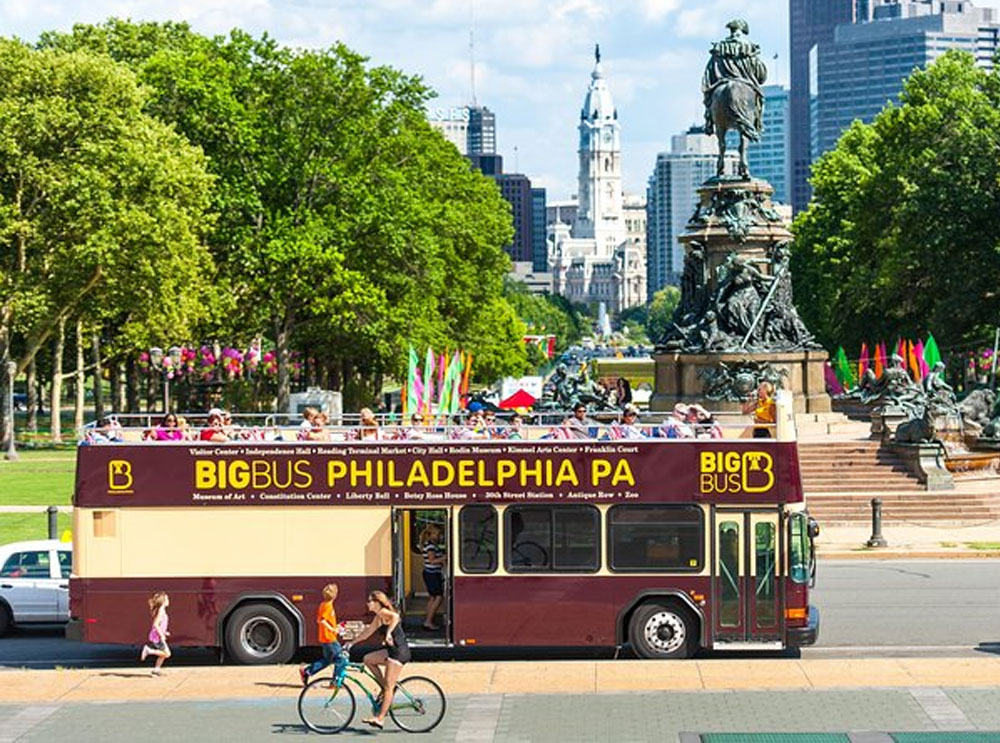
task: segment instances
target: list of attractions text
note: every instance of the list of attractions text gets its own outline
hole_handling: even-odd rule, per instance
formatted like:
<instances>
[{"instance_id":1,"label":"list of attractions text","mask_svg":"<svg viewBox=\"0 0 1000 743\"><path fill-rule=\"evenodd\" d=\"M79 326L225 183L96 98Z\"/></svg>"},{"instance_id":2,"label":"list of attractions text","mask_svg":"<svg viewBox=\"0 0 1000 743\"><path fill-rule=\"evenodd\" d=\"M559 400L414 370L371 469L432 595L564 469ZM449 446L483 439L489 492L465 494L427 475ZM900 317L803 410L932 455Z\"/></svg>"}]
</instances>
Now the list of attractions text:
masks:
<instances>
[{"instance_id":1,"label":"list of attractions text","mask_svg":"<svg viewBox=\"0 0 1000 743\"><path fill-rule=\"evenodd\" d=\"M324 504L513 502L535 500L678 502L794 502L802 500L795 443L705 442L591 442L587 443L505 442L475 445L427 443L385 444L254 446L134 446L81 448L75 502L79 506L119 506Z\"/></svg>"}]
</instances>

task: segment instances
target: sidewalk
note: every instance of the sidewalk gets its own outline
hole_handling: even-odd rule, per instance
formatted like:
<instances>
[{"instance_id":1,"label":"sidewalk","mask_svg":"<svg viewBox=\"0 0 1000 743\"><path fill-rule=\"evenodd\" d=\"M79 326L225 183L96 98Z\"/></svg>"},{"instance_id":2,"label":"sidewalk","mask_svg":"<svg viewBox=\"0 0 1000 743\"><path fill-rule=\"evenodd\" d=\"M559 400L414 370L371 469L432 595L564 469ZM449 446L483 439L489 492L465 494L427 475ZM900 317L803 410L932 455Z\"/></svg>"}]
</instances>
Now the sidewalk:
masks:
<instances>
[{"instance_id":1,"label":"sidewalk","mask_svg":"<svg viewBox=\"0 0 1000 743\"><path fill-rule=\"evenodd\" d=\"M426 675L437 681L448 695L553 694L578 694L669 691L680 692L743 690L837 690L862 688L975 687L1000 687L1000 657L986 656L981 658L815 659L726 659L671 662L642 660L465 662L408 663L403 675ZM153 677L137 664L135 669L12 670L0 672L0 704L136 701L199 701L296 696L301 687L296 666L230 667L168 667L162 677Z\"/></svg>"},{"instance_id":2,"label":"sidewalk","mask_svg":"<svg viewBox=\"0 0 1000 743\"><path fill-rule=\"evenodd\" d=\"M979 559L1000 557L1000 520L969 525L964 522L932 525L901 522L883 522L882 535L889 546L882 548L870 548L865 545L872 533L871 526L852 524L826 526L820 523L821 531L816 540L817 553L821 558L836 559L889 559L893 558L932 559Z\"/></svg>"}]
</instances>

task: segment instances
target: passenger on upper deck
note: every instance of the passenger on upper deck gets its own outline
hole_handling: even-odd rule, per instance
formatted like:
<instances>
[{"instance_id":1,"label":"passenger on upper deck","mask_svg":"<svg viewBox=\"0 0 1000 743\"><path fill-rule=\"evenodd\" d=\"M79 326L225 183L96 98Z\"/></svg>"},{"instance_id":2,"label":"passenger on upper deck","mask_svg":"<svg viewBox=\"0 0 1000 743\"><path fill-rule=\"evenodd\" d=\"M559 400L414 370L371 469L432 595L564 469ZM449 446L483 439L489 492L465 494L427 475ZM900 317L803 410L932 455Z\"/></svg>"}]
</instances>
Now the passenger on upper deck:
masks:
<instances>
[{"instance_id":1,"label":"passenger on upper deck","mask_svg":"<svg viewBox=\"0 0 1000 743\"><path fill-rule=\"evenodd\" d=\"M301 414L303 419L299 425L297 435L297 440L310 440L312 436L314 420L319 411L316 407L308 406L303 409Z\"/></svg>"},{"instance_id":2,"label":"passenger on upper deck","mask_svg":"<svg viewBox=\"0 0 1000 743\"><path fill-rule=\"evenodd\" d=\"M88 431L80 442L80 445L88 445L112 443L121 443L123 439L121 426L118 421L114 416L108 416L100 419L96 422L94 427Z\"/></svg>"},{"instance_id":3,"label":"passenger on upper deck","mask_svg":"<svg viewBox=\"0 0 1000 743\"><path fill-rule=\"evenodd\" d=\"M360 418L360 422L358 428L349 432L349 438L353 440L365 441L366 440L380 440L382 437L378 422L373 412L370 408L366 407L359 410Z\"/></svg>"},{"instance_id":4,"label":"passenger on upper deck","mask_svg":"<svg viewBox=\"0 0 1000 743\"><path fill-rule=\"evenodd\" d=\"M694 438L695 434L694 431L687 421L688 417L688 406L678 402L674 407L672 414L665 419L657 431L657 436L668 438Z\"/></svg>"},{"instance_id":5,"label":"passenger on upper deck","mask_svg":"<svg viewBox=\"0 0 1000 743\"><path fill-rule=\"evenodd\" d=\"M770 382L764 381L759 385L755 395L750 396L744 404L742 409L745 414L752 414L754 423L759 425L754 428L753 438L772 438L771 427L776 423L776 408L774 400L774 386Z\"/></svg>"},{"instance_id":6,"label":"passenger on upper deck","mask_svg":"<svg viewBox=\"0 0 1000 743\"><path fill-rule=\"evenodd\" d=\"M584 439L588 439L593 438L590 429L595 423L586 416L587 408L584 403L579 401L574 404L572 409L573 414L563 422L563 427L568 435L567 438Z\"/></svg>"},{"instance_id":7,"label":"passenger on upper deck","mask_svg":"<svg viewBox=\"0 0 1000 743\"><path fill-rule=\"evenodd\" d=\"M162 419L160 424L150 432L149 438L158 441L176 441L183 440L184 436L184 432L180 429L177 416L173 413L167 413Z\"/></svg>"},{"instance_id":8,"label":"passenger on upper deck","mask_svg":"<svg viewBox=\"0 0 1000 743\"><path fill-rule=\"evenodd\" d=\"M229 436L224 428L224 422L223 411L217 408L213 408L208 412L207 425L202 430L199 437L200 441L219 442L225 442L230 440Z\"/></svg>"},{"instance_id":9,"label":"passenger on upper deck","mask_svg":"<svg viewBox=\"0 0 1000 743\"><path fill-rule=\"evenodd\" d=\"M639 417L639 410L635 405L627 404L624 408L620 421L611 425L608 431L608 438L615 440L626 439L637 439L646 438L648 434L644 431L638 423Z\"/></svg>"},{"instance_id":10,"label":"passenger on upper deck","mask_svg":"<svg viewBox=\"0 0 1000 743\"><path fill-rule=\"evenodd\" d=\"M689 407L688 423L693 428L696 438L703 439L719 439L723 438L723 432L721 427L710 412L700 405L694 404Z\"/></svg>"}]
</instances>

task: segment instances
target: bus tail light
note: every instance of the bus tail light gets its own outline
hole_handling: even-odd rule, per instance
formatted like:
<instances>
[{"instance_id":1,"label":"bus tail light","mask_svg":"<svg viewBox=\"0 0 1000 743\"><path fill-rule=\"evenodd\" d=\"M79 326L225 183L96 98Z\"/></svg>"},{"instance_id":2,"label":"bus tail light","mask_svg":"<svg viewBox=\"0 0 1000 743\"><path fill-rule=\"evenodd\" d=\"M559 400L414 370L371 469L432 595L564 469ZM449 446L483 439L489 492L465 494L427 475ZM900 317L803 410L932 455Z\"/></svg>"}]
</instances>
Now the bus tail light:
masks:
<instances>
[{"instance_id":1,"label":"bus tail light","mask_svg":"<svg viewBox=\"0 0 1000 743\"><path fill-rule=\"evenodd\" d=\"M97 618L85 618L84 622L87 624L95 624L99 621L98 620Z\"/></svg>"},{"instance_id":2,"label":"bus tail light","mask_svg":"<svg viewBox=\"0 0 1000 743\"><path fill-rule=\"evenodd\" d=\"M796 619L801 620L807 618L808 612L807 608L786 608L785 615L787 619Z\"/></svg>"}]
</instances>

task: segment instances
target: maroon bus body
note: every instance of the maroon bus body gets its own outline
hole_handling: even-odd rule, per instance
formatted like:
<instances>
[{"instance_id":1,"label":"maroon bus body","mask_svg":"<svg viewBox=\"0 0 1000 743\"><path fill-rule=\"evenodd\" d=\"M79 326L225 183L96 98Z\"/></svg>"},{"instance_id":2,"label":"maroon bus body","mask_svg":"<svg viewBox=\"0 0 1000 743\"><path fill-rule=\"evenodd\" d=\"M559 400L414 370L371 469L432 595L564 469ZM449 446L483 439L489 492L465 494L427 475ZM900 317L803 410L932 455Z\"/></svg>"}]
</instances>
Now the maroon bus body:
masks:
<instances>
[{"instance_id":1,"label":"maroon bus body","mask_svg":"<svg viewBox=\"0 0 1000 743\"><path fill-rule=\"evenodd\" d=\"M672 441L391 442L336 444L311 443L144 444L80 447L73 504L88 508L321 505L388 505L400 507L444 507L474 504L635 504L690 503L774 509L803 500L796 443L758 440ZM648 594L667 589L701 597L706 626L713 626L710 575L618 575L456 575L450 581L453 603L452 642L480 646L613 646L625 643L622 615ZM391 576L346 577L324 572L322 577L285 576L169 578L71 578L69 636L88 642L142 644L150 625L142 607L152 589L170 593L171 643L180 646L222 646L225 620L240 600L259 595L280 595L301 626L300 644L317 645L314 614L323 584L339 583L338 618L361 619L366 594L375 587L392 595ZM473 484L422 485L417 489L398 486L418 459L429 472L434 461L451 461L457 473L460 461L484 462L483 469L472 468ZM258 471L280 479L308 472L296 483L241 488L219 483L219 470L209 473L213 462L242 477L234 461L259 461ZM528 489L512 483L496 484L498 460L517 461L553 461ZM330 464L353 461L383 462L381 485L372 466L372 483L329 482ZM784 607L807 607L808 589L784 575ZM595 457L607 461L598 470L622 474L620 460L627 460L631 480L593 482ZM807 618L784 619L788 634L805 631ZM572 467L577 481L553 482L560 467ZM701 645L712 647L712 633L703 629ZM553 605L560 606L558 623L550 620ZM199 487L214 476L216 488Z\"/></svg>"}]
</instances>

